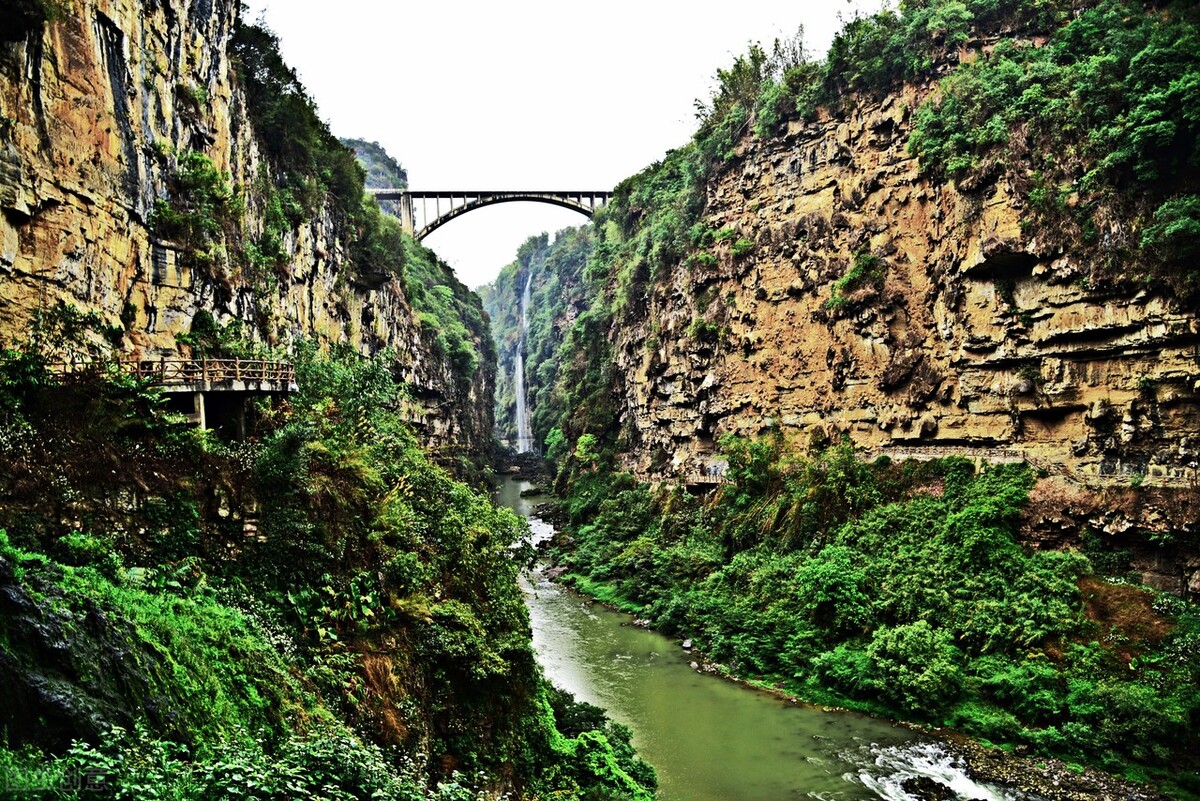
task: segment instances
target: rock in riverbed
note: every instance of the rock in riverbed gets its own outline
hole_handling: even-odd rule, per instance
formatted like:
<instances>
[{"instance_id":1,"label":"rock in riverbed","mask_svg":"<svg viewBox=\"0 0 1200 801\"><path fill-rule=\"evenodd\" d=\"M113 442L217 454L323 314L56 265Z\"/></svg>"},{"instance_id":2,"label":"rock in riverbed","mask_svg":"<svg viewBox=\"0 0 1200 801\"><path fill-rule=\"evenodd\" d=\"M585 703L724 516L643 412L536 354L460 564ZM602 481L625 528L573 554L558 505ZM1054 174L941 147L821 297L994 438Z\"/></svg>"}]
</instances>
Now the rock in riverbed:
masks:
<instances>
[{"instance_id":1,"label":"rock in riverbed","mask_svg":"<svg viewBox=\"0 0 1200 801\"><path fill-rule=\"evenodd\" d=\"M912 797L918 801L953 801L958 798L953 789L943 783L928 777L921 776L907 778L901 782L901 788Z\"/></svg>"}]
</instances>

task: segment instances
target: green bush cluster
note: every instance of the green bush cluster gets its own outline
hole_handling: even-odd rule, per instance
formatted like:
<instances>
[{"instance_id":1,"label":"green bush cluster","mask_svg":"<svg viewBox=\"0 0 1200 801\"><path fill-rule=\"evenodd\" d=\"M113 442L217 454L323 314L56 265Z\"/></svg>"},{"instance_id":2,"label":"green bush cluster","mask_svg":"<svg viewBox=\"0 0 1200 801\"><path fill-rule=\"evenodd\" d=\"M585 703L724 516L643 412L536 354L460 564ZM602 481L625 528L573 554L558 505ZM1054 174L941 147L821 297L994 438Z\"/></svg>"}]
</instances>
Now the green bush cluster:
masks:
<instances>
[{"instance_id":1,"label":"green bush cluster","mask_svg":"<svg viewBox=\"0 0 1200 801\"><path fill-rule=\"evenodd\" d=\"M14 777L107 776L101 797L476 798L508 779L536 798L605 792L650 798L653 774L635 758L622 731L605 721L567 736L559 731L530 645L528 615L515 578L525 552L511 546L524 529L520 519L433 465L397 411L404 397L387 352L372 359L304 343L295 355L300 392L285 405L261 408L257 439L234 447L211 441L162 411L160 402L142 386L114 386L100 377L51 393L43 362L21 347L3 351L0 427L51 443L46 460L0 459L0 488L38 487L44 472L54 493L39 493L42 508L6 506L0 519L20 528L0 549L23 593L40 598L45 614L80 622L71 659L93 671L84 641L123 639L129 658L108 669L104 685L142 728L105 737L83 736L68 750L23 721L21 741L42 748L0 747L0 763ZM249 538L207 501L215 487L227 492L234 483L241 499L259 498L256 536ZM98 402L64 426L55 402L92 393ZM126 518L101 516L110 496L134 491L141 500ZM20 652L30 671L56 667L43 652ZM97 452L114 454L123 470L87 466ZM73 697L88 699L98 684L67 679ZM146 683L156 702L145 707L134 689ZM5 634L0 643L12 660L17 639ZM443 757L462 773L443 773Z\"/></svg>"},{"instance_id":2,"label":"green bush cluster","mask_svg":"<svg viewBox=\"0 0 1200 801\"><path fill-rule=\"evenodd\" d=\"M963 64L942 81L938 95L920 107L910 147L929 171L960 179L1006 167L1033 175L1028 196L1035 211L1057 220L1067 211L1066 197L1076 195L1077 216L1086 236L1097 238L1091 218L1099 204L1127 198L1141 198L1126 214L1143 218L1134 227L1146 226L1139 240L1106 244L1133 253L1139 250L1192 273L1194 233L1200 226L1200 204L1195 193L1200 156L1200 118L1192 111L1200 102L1200 18L1192 4L1174 3L1154 12L1128 0L1103 0L1081 11L1041 48L1008 39L974 62Z\"/></svg>"},{"instance_id":3,"label":"green bush cluster","mask_svg":"<svg viewBox=\"0 0 1200 801\"><path fill-rule=\"evenodd\" d=\"M289 717L306 714L305 692L291 674L291 667L265 640L264 636L247 617L215 600L210 586L201 578L182 583L171 565L132 574L114 562L111 544L76 533L64 538L63 545L83 567L61 565L41 554L13 547L6 533L0 529L0 558L10 565L22 590L43 599L44 615L67 622L80 612L116 620L117 636L127 636L129 668L150 685L142 691L165 713L174 710L168 719L155 720L162 732L203 751L252 730L269 742L279 738ZM65 635L77 645L89 636L86 631L70 632ZM18 660L38 656L8 652ZM93 677L99 683L113 679Z\"/></svg>"},{"instance_id":4,"label":"green bush cluster","mask_svg":"<svg viewBox=\"0 0 1200 801\"><path fill-rule=\"evenodd\" d=\"M866 250L861 250L855 254L850 270L833 284L830 297L824 304L825 309L836 309L846 306L849 301L847 295L865 284L872 284L877 286L882 283L886 269L886 264L882 259Z\"/></svg>"},{"instance_id":5,"label":"green bush cluster","mask_svg":"<svg viewBox=\"0 0 1200 801\"><path fill-rule=\"evenodd\" d=\"M978 473L963 459L897 464L861 462L844 446L806 456L793 453L777 438L723 441L729 464L726 484L706 502L677 489L652 490L625 477L576 474L564 507L573 525L574 546L559 554L581 585L696 643L707 655L737 673L787 687L805 698L958 728L982 737L1129 772L1183 766L1193 771L1200 698L1195 691L1200 664L1185 657L1200 635L1200 614L1187 603L1171 605L1165 639L1148 642L1099 624L1086 614L1079 581L1091 571L1087 558L1075 552L1030 552L1017 543L1014 530L1034 477L1024 465L999 465Z\"/></svg>"},{"instance_id":6,"label":"green bush cluster","mask_svg":"<svg viewBox=\"0 0 1200 801\"><path fill-rule=\"evenodd\" d=\"M48 761L37 752L0 750L0 771L9 790L45 799L96 799L105 801L136 798L148 801L207 801L220 798L243 798L261 801L292 801L296 799L339 801L422 801L428 797L420 785L418 771L408 761L396 766L379 747L363 742L345 727L324 721L289 737L276 747L265 747L263 742L245 736L217 743L199 754L178 743L157 738L142 724L129 731L115 726L95 745L80 741L60 757Z\"/></svg>"},{"instance_id":7,"label":"green bush cluster","mask_svg":"<svg viewBox=\"0 0 1200 801\"><path fill-rule=\"evenodd\" d=\"M1050 29L1064 19L1070 10L1069 4L1052 0L903 0L896 9L886 9L873 16L851 19L835 37L827 57L817 96L825 103L835 101L839 94L850 91L879 91L899 81L910 80L926 73L975 36L1005 29L1033 33Z\"/></svg>"},{"instance_id":8,"label":"green bush cluster","mask_svg":"<svg viewBox=\"0 0 1200 801\"><path fill-rule=\"evenodd\" d=\"M1070 5L1057 0L905 0L896 7L849 19L835 36L824 60L813 59L803 46L803 29L790 39L775 40L770 53L760 44L752 42L747 53L736 57L731 67L717 70L716 87L708 101L696 101L699 126L694 139L710 163L729 161L740 138L751 130L761 139L773 133L782 120L791 116L812 117L819 106L836 108L855 92L879 93L902 81L928 74L940 63L948 59L974 36L1004 27L1030 33L1050 30L1067 17Z\"/></svg>"},{"instance_id":9,"label":"green bush cluster","mask_svg":"<svg viewBox=\"0 0 1200 801\"><path fill-rule=\"evenodd\" d=\"M194 315L187 331L174 334L177 345L188 347L192 355L205 358L280 359L282 354L247 336L243 322L235 318L221 325L208 309L200 309Z\"/></svg>"},{"instance_id":10,"label":"green bush cluster","mask_svg":"<svg viewBox=\"0 0 1200 801\"><path fill-rule=\"evenodd\" d=\"M156 200L149 219L150 227L157 237L176 243L190 263L210 266L221 257L225 243L236 238L243 211L242 203L232 190L229 174L218 170L208 155L190 149L178 155L175 168L168 180L169 198Z\"/></svg>"},{"instance_id":11,"label":"green bush cluster","mask_svg":"<svg viewBox=\"0 0 1200 801\"><path fill-rule=\"evenodd\" d=\"M1033 141L1053 147L1071 145L1086 162L1081 188L1132 180L1150 182L1196 167L1198 122L1190 112L1200 88L1199 32L1195 11L1173 6L1161 14L1146 14L1143 5L1118 0L1102 0L1056 31L1047 46L1035 47L1004 40L987 56L958 68L942 84L939 98L922 108L912 146L928 167L961 176L979 157L1006 143L1017 125L1031 125ZM1050 161L1071 151L1061 150L1041 156Z\"/></svg>"}]
</instances>

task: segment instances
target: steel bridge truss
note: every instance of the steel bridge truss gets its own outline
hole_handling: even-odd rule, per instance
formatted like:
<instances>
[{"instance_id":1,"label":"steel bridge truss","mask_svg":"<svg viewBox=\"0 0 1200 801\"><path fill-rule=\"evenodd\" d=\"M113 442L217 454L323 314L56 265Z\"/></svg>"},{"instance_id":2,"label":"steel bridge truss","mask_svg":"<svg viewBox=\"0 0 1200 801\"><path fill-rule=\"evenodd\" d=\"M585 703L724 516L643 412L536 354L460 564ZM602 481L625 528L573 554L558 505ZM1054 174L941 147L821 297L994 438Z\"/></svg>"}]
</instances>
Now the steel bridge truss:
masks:
<instances>
[{"instance_id":1,"label":"steel bridge truss","mask_svg":"<svg viewBox=\"0 0 1200 801\"><path fill-rule=\"evenodd\" d=\"M485 206L508 202L529 201L551 204L576 211L590 218L596 210L611 200L612 193L605 191L432 191L414 191L398 189L381 189L371 191L377 200L398 202L403 229L419 241L450 221L468 212Z\"/></svg>"}]
</instances>

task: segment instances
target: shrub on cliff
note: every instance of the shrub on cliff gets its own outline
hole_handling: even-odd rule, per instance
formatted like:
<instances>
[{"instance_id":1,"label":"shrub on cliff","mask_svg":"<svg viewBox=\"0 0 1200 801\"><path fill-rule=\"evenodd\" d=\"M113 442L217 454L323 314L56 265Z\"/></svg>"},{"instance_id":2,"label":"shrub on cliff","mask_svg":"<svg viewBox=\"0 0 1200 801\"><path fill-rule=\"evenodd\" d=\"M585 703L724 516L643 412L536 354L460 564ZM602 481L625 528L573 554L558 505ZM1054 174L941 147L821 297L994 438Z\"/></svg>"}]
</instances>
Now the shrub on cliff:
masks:
<instances>
[{"instance_id":1,"label":"shrub on cliff","mask_svg":"<svg viewBox=\"0 0 1200 801\"><path fill-rule=\"evenodd\" d=\"M228 247L240 244L243 206L231 187L229 174L219 171L207 154L189 150L177 155L175 168L168 177L168 197L157 199L148 219L148 225L157 238L171 242L179 248L180 258L191 266L201 267L208 275L223 276L230 265Z\"/></svg>"},{"instance_id":2,"label":"shrub on cliff","mask_svg":"<svg viewBox=\"0 0 1200 801\"><path fill-rule=\"evenodd\" d=\"M1153 253L1165 263L1195 272L1195 266L1200 255L1200 195L1191 194L1166 201L1155 210L1152 223L1143 232L1140 242L1141 247Z\"/></svg>"},{"instance_id":3,"label":"shrub on cliff","mask_svg":"<svg viewBox=\"0 0 1200 801\"><path fill-rule=\"evenodd\" d=\"M1192 4L1173 3L1153 12L1129 0L1101 0L1055 31L1044 47L1004 40L973 63L962 64L941 82L939 93L921 106L909 147L927 171L968 183L989 178L1006 169L1018 174L1017 186L1025 186L1032 209L1048 226L1075 229L1086 244L1099 245L1119 270L1132 258L1147 257L1194 276L1194 253L1187 236L1200 226L1193 199L1200 177L1200 97L1200 17ZM1116 209L1117 227L1096 222L1105 208ZM1126 232L1145 226L1140 239Z\"/></svg>"}]
</instances>

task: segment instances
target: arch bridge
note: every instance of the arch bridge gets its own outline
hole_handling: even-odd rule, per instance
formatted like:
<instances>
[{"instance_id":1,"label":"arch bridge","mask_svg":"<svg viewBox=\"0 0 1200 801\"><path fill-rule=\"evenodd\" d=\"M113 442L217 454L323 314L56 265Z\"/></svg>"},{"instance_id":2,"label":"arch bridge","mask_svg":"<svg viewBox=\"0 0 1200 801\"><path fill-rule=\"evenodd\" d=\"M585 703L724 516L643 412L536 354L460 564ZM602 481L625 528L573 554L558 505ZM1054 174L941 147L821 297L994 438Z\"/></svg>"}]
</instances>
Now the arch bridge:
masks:
<instances>
[{"instance_id":1,"label":"arch bridge","mask_svg":"<svg viewBox=\"0 0 1200 801\"><path fill-rule=\"evenodd\" d=\"M434 231L462 214L485 206L508 202L530 201L550 204L573 210L590 217L611 199L612 193L608 191L415 191L400 189L376 189L371 192L377 200L399 202L402 228L419 241Z\"/></svg>"}]
</instances>

